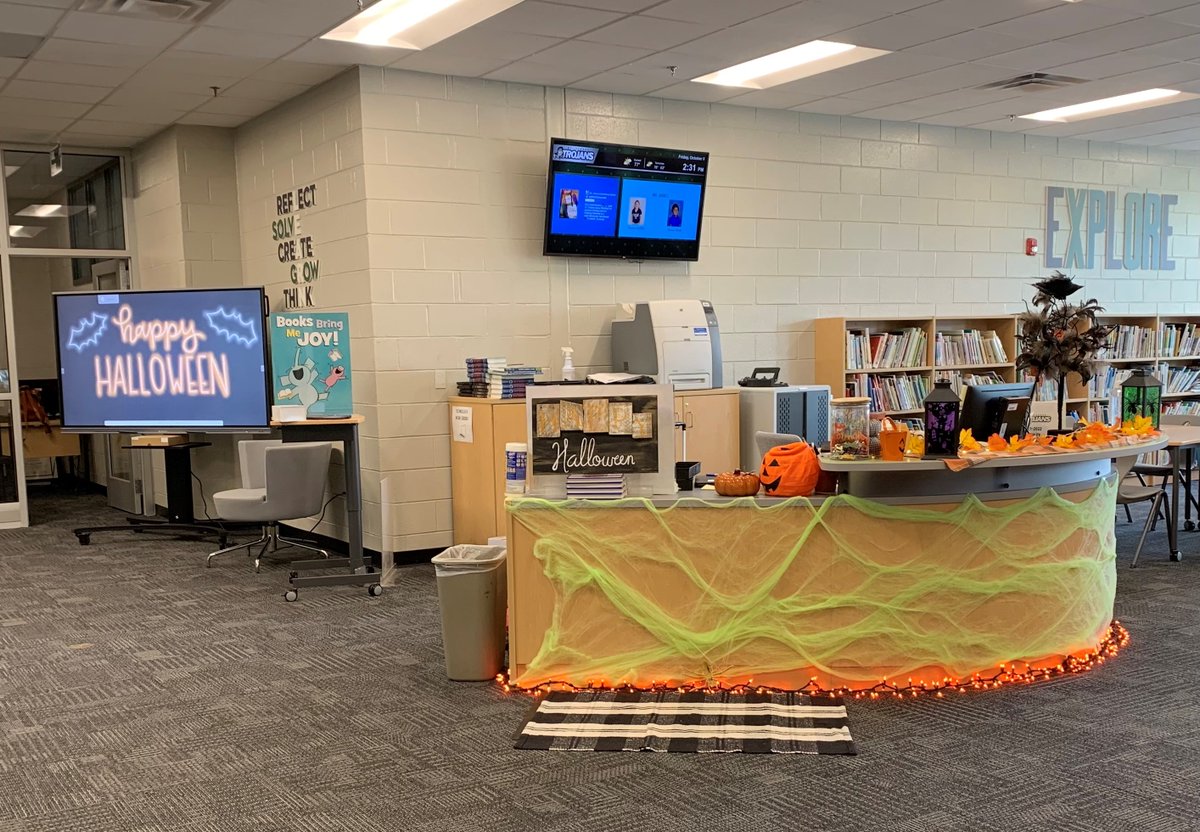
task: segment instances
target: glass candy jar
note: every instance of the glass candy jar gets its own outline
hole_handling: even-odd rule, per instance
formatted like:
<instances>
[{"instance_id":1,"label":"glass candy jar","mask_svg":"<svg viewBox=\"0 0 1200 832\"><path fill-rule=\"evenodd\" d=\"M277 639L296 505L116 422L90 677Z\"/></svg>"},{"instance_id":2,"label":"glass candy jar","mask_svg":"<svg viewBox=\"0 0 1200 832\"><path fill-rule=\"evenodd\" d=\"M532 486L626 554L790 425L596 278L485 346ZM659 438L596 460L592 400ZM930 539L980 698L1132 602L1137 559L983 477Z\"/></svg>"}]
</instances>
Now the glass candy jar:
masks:
<instances>
[{"instance_id":1,"label":"glass candy jar","mask_svg":"<svg viewBox=\"0 0 1200 832\"><path fill-rule=\"evenodd\" d=\"M841 459L868 459L870 455L870 399L865 397L845 397L831 399L831 434L830 441L831 457Z\"/></svg>"}]
</instances>

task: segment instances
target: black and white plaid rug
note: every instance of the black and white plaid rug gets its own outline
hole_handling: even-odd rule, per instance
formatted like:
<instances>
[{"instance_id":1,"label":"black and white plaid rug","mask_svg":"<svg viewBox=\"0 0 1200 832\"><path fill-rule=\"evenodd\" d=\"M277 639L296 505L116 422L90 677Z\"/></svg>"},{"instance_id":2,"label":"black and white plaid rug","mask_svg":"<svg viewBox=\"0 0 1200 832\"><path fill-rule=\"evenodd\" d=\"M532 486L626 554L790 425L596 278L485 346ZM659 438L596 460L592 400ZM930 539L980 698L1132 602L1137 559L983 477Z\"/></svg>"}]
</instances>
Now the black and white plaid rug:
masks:
<instances>
[{"instance_id":1,"label":"black and white plaid rug","mask_svg":"<svg viewBox=\"0 0 1200 832\"><path fill-rule=\"evenodd\" d=\"M602 751L642 751L704 753L786 753L852 755L856 753L848 725L846 707L841 699L790 693L736 694L612 692L551 692L541 701L521 732L515 748L529 750Z\"/></svg>"}]
</instances>

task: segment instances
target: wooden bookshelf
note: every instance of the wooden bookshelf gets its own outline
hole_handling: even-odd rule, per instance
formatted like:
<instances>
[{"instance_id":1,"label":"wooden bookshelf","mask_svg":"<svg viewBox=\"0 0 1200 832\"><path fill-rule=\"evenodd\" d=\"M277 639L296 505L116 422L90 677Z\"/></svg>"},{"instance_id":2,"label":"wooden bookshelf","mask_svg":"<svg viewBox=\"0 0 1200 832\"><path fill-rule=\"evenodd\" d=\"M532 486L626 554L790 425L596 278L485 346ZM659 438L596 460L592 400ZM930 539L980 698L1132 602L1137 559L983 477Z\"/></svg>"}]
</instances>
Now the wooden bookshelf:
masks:
<instances>
[{"instance_id":1,"label":"wooden bookshelf","mask_svg":"<svg viewBox=\"0 0 1200 832\"><path fill-rule=\"evenodd\" d=\"M966 374L995 372L1005 381L1015 381L1015 345L1016 323L1012 315L980 318L946 317L847 318L841 317L817 319L815 331L815 375L817 383L829 385L835 397L845 395L848 382L861 375L872 377L907 375L921 376L927 389L932 389L937 373L942 371ZM848 332L867 331L873 334L892 332L909 328L921 329L925 334L926 340L923 359L918 365L901 368L851 368L847 336ZM964 330L995 331L1008 360L1004 362L956 363L935 364L935 342L938 333ZM909 416L924 412L919 408L914 409L874 411L874 415Z\"/></svg>"}]
</instances>

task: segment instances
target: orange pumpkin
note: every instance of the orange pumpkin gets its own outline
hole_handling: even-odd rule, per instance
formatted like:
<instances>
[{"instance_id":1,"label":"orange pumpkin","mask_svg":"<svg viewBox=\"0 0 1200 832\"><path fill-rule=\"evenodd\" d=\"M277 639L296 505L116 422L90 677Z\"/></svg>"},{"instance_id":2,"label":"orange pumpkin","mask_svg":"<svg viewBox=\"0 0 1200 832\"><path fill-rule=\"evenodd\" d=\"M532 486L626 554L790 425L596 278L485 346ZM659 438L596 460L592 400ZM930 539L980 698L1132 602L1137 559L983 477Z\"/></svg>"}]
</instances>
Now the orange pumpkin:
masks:
<instances>
[{"instance_id":1,"label":"orange pumpkin","mask_svg":"<svg viewBox=\"0 0 1200 832\"><path fill-rule=\"evenodd\" d=\"M767 495L779 497L808 496L814 492L820 472L817 456L813 448L803 441L771 448L764 456L759 478Z\"/></svg>"},{"instance_id":2,"label":"orange pumpkin","mask_svg":"<svg viewBox=\"0 0 1200 832\"><path fill-rule=\"evenodd\" d=\"M742 471L738 469L731 472L724 472L717 475L714 481L714 488L719 495L736 497L753 496L757 494L760 488L760 479L755 473Z\"/></svg>"}]
</instances>

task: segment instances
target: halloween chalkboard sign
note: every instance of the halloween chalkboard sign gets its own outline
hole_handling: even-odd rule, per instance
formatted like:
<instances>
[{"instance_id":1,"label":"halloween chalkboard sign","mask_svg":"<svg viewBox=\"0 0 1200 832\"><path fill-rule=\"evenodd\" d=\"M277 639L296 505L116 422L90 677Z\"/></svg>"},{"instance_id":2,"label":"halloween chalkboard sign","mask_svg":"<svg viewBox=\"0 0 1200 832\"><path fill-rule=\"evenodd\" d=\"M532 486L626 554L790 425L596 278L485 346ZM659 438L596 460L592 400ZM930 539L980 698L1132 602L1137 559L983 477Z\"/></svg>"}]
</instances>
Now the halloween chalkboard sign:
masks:
<instances>
[{"instance_id":1,"label":"halloween chalkboard sign","mask_svg":"<svg viewBox=\"0 0 1200 832\"><path fill-rule=\"evenodd\" d=\"M540 398L530 402L530 417L533 421L531 465L533 474L597 474L656 473L659 469L659 399L657 395L615 395L606 397L580 397Z\"/></svg>"}]
</instances>

